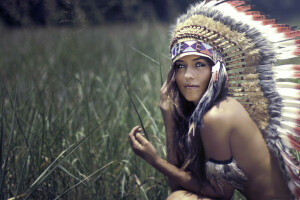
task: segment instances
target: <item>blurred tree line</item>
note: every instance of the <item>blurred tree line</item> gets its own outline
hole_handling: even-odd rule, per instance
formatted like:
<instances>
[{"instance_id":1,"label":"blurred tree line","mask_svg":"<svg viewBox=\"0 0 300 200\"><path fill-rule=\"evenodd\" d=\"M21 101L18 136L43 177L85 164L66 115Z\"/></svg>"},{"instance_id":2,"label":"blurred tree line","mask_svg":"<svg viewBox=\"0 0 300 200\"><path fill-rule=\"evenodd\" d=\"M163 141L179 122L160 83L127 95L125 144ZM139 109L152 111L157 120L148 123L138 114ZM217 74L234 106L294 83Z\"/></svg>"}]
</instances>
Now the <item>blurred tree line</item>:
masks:
<instances>
[{"instance_id":1,"label":"blurred tree line","mask_svg":"<svg viewBox=\"0 0 300 200\"><path fill-rule=\"evenodd\" d=\"M83 25L95 25L107 23L134 22L145 20L173 21L175 17L184 12L191 3L197 2L200 0L0 0L0 16L1 20L5 25L10 26L22 27L23 26L45 26L49 25L53 26L72 25L70 26ZM256 0L252 0L253 4L257 5L256 9L264 11L272 16L283 18L292 17L297 14L300 6L300 0L270 0L264 1Z\"/></svg>"}]
</instances>

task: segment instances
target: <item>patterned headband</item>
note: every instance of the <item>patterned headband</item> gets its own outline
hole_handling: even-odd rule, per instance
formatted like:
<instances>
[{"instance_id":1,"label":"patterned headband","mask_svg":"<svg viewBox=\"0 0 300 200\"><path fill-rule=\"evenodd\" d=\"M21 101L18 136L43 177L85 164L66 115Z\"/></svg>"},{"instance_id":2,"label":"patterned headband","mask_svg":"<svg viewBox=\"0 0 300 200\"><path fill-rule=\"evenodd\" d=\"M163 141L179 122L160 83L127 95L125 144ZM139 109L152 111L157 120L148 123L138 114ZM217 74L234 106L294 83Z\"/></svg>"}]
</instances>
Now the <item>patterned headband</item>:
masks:
<instances>
[{"instance_id":1,"label":"patterned headband","mask_svg":"<svg viewBox=\"0 0 300 200\"><path fill-rule=\"evenodd\" d=\"M173 63L177 60L187 55L197 55L209 58L210 59L215 63L220 60L222 60L222 56L221 56L220 52L216 51L213 50L213 47L205 43L198 40L186 40L188 41L184 41L174 44L171 48L171 55L172 63Z\"/></svg>"},{"instance_id":2,"label":"patterned headband","mask_svg":"<svg viewBox=\"0 0 300 200\"><path fill-rule=\"evenodd\" d=\"M205 43L203 43L197 40L188 40L190 41L186 41L180 42L174 45L171 49L171 59L174 60L176 59L177 61L176 57L184 53L193 53L197 52L203 54L212 59L213 53L213 48L209 45Z\"/></svg>"}]
</instances>

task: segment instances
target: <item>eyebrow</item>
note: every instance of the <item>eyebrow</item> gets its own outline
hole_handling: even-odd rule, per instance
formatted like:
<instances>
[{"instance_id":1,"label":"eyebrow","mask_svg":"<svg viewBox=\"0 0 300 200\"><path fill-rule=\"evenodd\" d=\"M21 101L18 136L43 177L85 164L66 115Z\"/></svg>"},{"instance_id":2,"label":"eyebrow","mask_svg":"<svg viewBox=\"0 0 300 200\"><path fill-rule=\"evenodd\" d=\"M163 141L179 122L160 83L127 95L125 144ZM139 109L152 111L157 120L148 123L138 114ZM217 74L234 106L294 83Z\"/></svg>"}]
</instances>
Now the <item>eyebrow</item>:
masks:
<instances>
[{"instance_id":1,"label":"eyebrow","mask_svg":"<svg viewBox=\"0 0 300 200\"><path fill-rule=\"evenodd\" d=\"M196 60L204 59L204 57L200 56L200 57L193 59L193 61L198 61Z\"/></svg>"},{"instance_id":2,"label":"eyebrow","mask_svg":"<svg viewBox=\"0 0 300 200\"><path fill-rule=\"evenodd\" d=\"M195 61L199 60L202 59L206 58L201 56L199 57L198 57L192 60ZM178 60L175 62L185 62L182 60Z\"/></svg>"}]
</instances>

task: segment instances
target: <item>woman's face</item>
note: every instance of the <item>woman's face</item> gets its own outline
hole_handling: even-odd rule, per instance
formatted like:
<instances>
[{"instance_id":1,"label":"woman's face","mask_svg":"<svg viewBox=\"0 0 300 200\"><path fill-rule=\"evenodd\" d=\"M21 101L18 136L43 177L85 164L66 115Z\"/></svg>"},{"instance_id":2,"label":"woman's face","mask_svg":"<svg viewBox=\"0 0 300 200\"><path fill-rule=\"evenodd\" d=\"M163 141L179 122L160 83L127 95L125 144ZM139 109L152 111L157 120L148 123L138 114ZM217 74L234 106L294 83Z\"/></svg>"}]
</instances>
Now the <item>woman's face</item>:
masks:
<instances>
[{"instance_id":1,"label":"woman's face","mask_svg":"<svg viewBox=\"0 0 300 200\"><path fill-rule=\"evenodd\" d=\"M184 96L186 100L197 104L200 99L206 90L210 80L211 74L211 67L205 58L200 56L194 55L187 55L176 61L174 65L175 69L175 79L180 92Z\"/></svg>"}]
</instances>

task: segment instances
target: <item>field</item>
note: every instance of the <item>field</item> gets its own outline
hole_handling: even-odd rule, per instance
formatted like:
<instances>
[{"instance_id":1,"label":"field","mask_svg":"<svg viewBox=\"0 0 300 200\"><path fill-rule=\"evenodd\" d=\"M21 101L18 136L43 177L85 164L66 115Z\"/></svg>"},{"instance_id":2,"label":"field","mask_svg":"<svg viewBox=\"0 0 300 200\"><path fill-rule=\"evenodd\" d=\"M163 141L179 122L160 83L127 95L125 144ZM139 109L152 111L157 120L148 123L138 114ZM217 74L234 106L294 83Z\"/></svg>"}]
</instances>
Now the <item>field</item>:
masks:
<instances>
[{"instance_id":1,"label":"field","mask_svg":"<svg viewBox=\"0 0 300 200\"><path fill-rule=\"evenodd\" d=\"M68 28L22 29L13 30L1 29L0 50L0 97L1 119L0 183L1 199L19 197L31 199L163 199L167 197L169 190L166 178L132 153L127 137L129 132L134 125L140 125L138 116L129 97L131 97L143 122L148 136L162 157L166 157L164 129L159 106L159 90L166 77L170 65L168 49L169 43L168 25L142 24L138 25L128 25L78 28L74 29ZM235 199L241 199L237 193Z\"/></svg>"},{"instance_id":2,"label":"field","mask_svg":"<svg viewBox=\"0 0 300 200\"><path fill-rule=\"evenodd\" d=\"M1 73L1 165L1 184L2 198L8 198L20 195L35 199L51 199L61 196L66 199L161 199L167 196L167 184L165 178L132 153L127 137L132 127L139 124L139 120L125 90L125 85L137 106L150 140L154 143L161 155L165 158L165 142L163 124L159 108L159 91L161 84L161 71L165 75L168 68L168 40L167 27L145 25L137 26L124 26L101 28L16 30L2 30L0 47ZM140 51L144 51L155 60L155 62L142 55Z\"/></svg>"}]
</instances>

